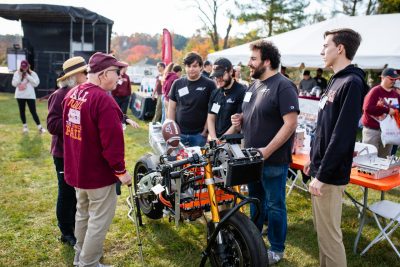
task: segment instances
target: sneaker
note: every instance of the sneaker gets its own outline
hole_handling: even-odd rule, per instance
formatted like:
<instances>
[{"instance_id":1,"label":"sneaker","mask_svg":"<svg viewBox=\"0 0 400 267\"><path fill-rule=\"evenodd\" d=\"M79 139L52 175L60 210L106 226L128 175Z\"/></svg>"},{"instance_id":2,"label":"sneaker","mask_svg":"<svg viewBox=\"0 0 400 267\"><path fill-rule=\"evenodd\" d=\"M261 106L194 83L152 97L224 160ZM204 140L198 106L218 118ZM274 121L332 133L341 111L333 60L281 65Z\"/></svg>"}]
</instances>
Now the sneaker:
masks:
<instances>
[{"instance_id":1,"label":"sneaker","mask_svg":"<svg viewBox=\"0 0 400 267\"><path fill-rule=\"evenodd\" d=\"M46 132L46 131L42 126L39 130L39 134L47 133Z\"/></svg>"},{"instance_id":2,"label":"sneaker","mask_svg":"<svg viewBox=\"0 0 400 267\"><path fill-rule=\"evenodd\" d=\"M72 235L61 235L60 240L62 243L66 243L68 245L72 247L76 244L76 238Z\"/></svg>"},{"instance_id":3,"label":"sneaker","mask_svg":"<svg viewBox=\"0 0 400 267\"><path fill-rule=\"evenodd\" d=\"M272 265L277 263L282 260L283 256L284 253L282 252L276 252L269 250L268 251L268 259L269 265Z\"/></svg>"},{"instance_id":4,"label":"sneaker","mask_svg":"<svg viewBox=\"0 0 400 267\"><path fill-rule=\"evenodd\" d=\"M73 263L74 266L79 266L79 264L80 250L79 252L75 251L75 253Z\"/></svg>"},{"instance_id":5,"label":"sneaker","mask_svg":"<svg viewBox=\"0 0 400 267\"><path fill-rule=\"evenodd\" d=\"M29 132L29 131L28 127L23 127L23 133L26 134Z\"/></svg>"}]
</instances>

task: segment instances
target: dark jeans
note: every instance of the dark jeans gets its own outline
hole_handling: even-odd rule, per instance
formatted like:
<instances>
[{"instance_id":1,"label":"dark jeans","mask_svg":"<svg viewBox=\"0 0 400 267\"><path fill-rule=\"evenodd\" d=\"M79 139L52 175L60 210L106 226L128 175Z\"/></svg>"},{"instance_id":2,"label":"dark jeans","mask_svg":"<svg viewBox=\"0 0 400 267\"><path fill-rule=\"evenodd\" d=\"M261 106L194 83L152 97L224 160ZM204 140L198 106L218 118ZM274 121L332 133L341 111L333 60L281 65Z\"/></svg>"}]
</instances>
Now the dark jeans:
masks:
<instances>
[{"instance_id":1,"label":"dark jeans","mask_svg":"<svg viewBox=\"0 0 400 267\"><path fill-rule=\"evenodd\" d=\"M57 200L56 213L59 227L61 232L64 236L69 235L75 236L74 235L76 206L76 198L75 189L66 183L64 179L64 162L63 158L53 157L54 163L56 169L58 181L58 196Z\"/></svg>"},{"instance_id":2,"label":"dark jeans","mask_svg":"<svg viewBox=\"0 0 400 267\"><path fill-rule=\"evenodd\" d=\"M263 224L266 218L268 218L268 237L271 247L270 249L275 252L283 252L285 248L284 244L286 239L287 227L286 195L286 179L288 171L288 164L276 165L271 165L265 164L263 171L263 176L261 181L248 184L249 196L257 198L260 200L260 214L256 223L257 228L262 231ZM250 209L251 218L255 218L256 209L255 205L251 204Z\"/></svg>"},{"instance_id":3,"label":"dark jeans","mask_svg":"<svg viewBox=\"0 0 400 267\"><path fill-rule=\"evenodd\" d=\"M36 111L36 108L35 99L17 99L19 109L20 117L23 124L26 124L26 121L25 108L27 102L28 106L28 107L36 124L39 125L40 123L40 121Z\"/></svg>"},{"instance_id":4,"label":"dark jeans","mask_svg":"<svg viewBox=\"0 0 400 267\"><path fill-rule=\"evenodd\" d=\"M193 135L186 134L182 134L180 135L181 139L181 142L186 146L191 147L196 146L200 146L200 147L204 146L206 142L206 138L199 133L197 134L191 134Z\"/></svg>"},{"instance_id":5,"label":"dark jeans","mask_svg":"<svg viewBox=\"0 0 400 267\"><path fill-rule=\"evenodd\" d=\"M130 98L130 96L120 97L114 96L114 98L121 110L123 114L126 114L127 112L128 107Z\"/></svg>"},{"instance_id":6,"label":"dark jeans","mask_svg":"<svg viewBox=\"0 0 400 267\"><path fill-rule=\"evenodd\" d=\"M396 155L398 147L398 145L394 145L392 146L391 155Z\"/></svg>"}]
</instances>

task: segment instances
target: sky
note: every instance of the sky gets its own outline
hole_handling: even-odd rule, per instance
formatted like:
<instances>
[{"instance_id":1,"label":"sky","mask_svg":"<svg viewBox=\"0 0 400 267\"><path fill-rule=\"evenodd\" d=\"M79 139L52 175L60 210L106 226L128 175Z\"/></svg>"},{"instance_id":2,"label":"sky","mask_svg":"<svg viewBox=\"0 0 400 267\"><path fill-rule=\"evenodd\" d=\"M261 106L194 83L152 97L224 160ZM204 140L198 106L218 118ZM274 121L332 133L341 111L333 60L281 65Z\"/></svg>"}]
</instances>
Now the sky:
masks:
<instances>
[{"instance_id":1,"label":"sky","mask_svg":"<svg viewBox=\"0 0 400 267\"><path fill-rule=\"evenodd\" d=\"M32 1L0 0L1 4L53 4L80 7L84 7L89 10L97 13L114 21L113 32L119 35L129 35L136 32L147 33L153 35L157 33L162 33L162 29L166 28L172 32L188 37L192 36L203 24L199 17L199 11L193 7L193 0L91 0L57 0L59 1L38 0ZM0 34L22 34L20 22L7 20L0 18ZM220 34L223 35L227 26L226 11L232 5L228 2L220 8L220 20L218 24ZM231 31L231 35L243 33L249 30L249 26L234 24ZM310 7L307 9L313 9L318 8L318 4L316 0L312 0Z\"/></svg>"}]
</instances>

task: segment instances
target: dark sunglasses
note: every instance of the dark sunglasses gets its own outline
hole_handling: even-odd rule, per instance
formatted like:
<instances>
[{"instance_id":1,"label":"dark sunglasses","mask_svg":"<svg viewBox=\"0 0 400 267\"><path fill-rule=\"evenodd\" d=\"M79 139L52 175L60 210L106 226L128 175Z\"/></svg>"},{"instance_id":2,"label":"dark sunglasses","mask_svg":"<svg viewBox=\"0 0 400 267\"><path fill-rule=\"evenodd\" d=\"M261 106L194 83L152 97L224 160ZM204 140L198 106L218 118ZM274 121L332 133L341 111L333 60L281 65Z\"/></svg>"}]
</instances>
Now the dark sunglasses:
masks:
<instances>
[{"instance_id":1,"label":"dark sunglasses","mask_svg":"<svg viewBox=\"0 0 400 267\"><path fill-rule=\"evenodd\" d=\"M121 70L119 69L112 69L104 71L106 72L111 71L115 71L118 76L120 76L121 72Z\"/></svg>"}]
</instances>

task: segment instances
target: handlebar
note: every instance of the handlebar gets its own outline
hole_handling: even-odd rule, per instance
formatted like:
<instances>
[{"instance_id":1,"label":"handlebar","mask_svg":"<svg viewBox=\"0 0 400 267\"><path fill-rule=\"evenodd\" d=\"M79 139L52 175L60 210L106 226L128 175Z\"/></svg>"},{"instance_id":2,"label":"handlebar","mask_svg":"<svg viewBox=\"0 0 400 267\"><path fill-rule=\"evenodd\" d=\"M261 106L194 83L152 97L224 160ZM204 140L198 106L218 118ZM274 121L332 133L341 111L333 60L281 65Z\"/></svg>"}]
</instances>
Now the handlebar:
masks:
<instances>
[{"instance_id":1,"label":"handlebar","mask_svg":"<svg viewBox=\"0 0 400 267\"><path fill-rule=\"evenodd\" d=\"M198 163L200 160L200 156L196 153L192 155L194 156L185 159L169 162L163 165L162 169L169 168L173 168L180 167L186 164L193 163Z\"/></svg>"}]
</instances>

